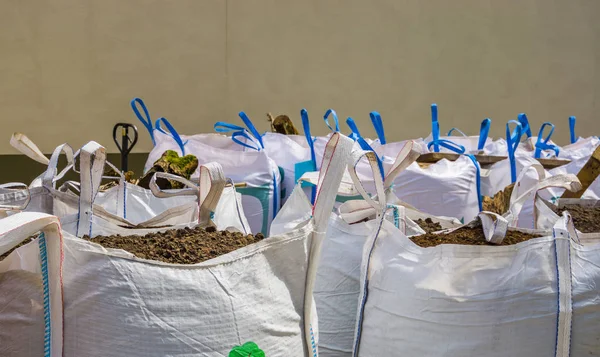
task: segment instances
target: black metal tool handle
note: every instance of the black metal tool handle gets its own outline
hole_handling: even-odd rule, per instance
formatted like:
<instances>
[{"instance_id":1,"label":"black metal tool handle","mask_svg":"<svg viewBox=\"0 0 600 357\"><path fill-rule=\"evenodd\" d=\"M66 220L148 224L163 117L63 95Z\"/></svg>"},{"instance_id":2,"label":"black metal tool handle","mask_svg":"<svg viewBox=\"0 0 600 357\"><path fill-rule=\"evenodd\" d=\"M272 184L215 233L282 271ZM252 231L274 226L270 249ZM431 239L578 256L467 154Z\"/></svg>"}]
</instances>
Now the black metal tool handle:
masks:
<instances>
[{"instance_id":1,"label":"black metal tool handle","mask_svg":"<svg viewBox=\"0 0 600 357\"><path fill-rule=\"evenodd\" d=\"M128 156L134 146L137 142L138 138L138 132L136 126L132 124L126 123L117 123L113 129L113 139L116 145L120 152L121 156L121 169L124 173L128 171ZM133 140L129 136L129 129L131 128L133 132ZM121 129L121 134L118 133L119 129ZM120 144L119 141L119 136L120 138Z\"/></svg>"}]
</instances>

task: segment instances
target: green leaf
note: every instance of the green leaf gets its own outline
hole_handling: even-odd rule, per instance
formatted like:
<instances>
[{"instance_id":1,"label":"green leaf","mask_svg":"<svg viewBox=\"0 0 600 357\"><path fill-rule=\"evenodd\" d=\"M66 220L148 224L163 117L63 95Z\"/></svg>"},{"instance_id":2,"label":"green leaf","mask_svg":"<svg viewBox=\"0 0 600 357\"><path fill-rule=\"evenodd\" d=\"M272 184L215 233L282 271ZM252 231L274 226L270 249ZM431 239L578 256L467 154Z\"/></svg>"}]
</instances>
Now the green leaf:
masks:
<instances>
[{"instance_id":1,"label":"green leaf","mask_svg":"<svg viewBox=\"0 0 600 357\"><path fill-rule=\"evenodd\" d=\"M253 342L250 341L241 346L236 346L229 352L229 357L265 357L265 353Z\"/></svg>"}]
</instances>

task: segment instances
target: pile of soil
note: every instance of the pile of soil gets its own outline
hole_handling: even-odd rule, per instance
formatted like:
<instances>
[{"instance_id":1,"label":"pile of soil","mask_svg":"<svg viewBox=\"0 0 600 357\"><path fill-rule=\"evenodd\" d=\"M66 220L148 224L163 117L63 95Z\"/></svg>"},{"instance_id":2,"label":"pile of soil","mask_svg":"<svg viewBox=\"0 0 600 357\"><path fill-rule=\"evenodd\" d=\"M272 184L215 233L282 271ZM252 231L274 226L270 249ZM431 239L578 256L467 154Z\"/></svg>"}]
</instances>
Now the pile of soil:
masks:
<instances>
[{"instance_id":1,"label":"pile of soil","mask_svg":"<svg viewBox=\"0 0 600 357\"><path fill-rule=\"evenodd\" d=\"M589 207L578 205L566 205L561 208L553 208L554 212L560 216L562 216L562 211L567 211L571 214L576 229L584 233L591 233L600 232L600 207Z\"/></svg>"},{"instance_id":2,"label":"pile of soil","mask_svg":"<svg viewBox=\"0 0 600 357\"><path fill-rule=\"evenodd\" d=\"M1 261L10 255L12 252L20 247L25 245L29 243L33 240L37 238L37 236L33 236L26 239L15 247L10 250L2 255L0 255L0 261Z\"/></svg>"},{"instance_id":3,"label":"pile of soil","mask_svg":"<svg viewBox=\"0 0 600 357\"><path fill-rule=\"evenodd\" d=\"M98 236L93 238L85 237L84 238L108 248L122 249L131 253L140 258L178 264L196 264L228 253L251 244L261 241L265 237L260 233L253 235L245 235L239 232L217 231L214 227L198 228L186 228L158 233L151 233L144 236Z\"/></svg>"},{"instance_id":4,"label":"pile of soil","mask_svg":"<svg viewBox=\"0 0 600 357\"><path fill-rule=\"evenodd\" d=\"M514 184L511 184L501 191L497 193L492 197L484 196L482 202L484 212L487 211L502 215L508 211L510 207L510 200L514 186Z\"/></svg>"},{"instance_id":5,"label":"pile of soil","mask_svg":"<svg viewBox=\"0 0 600 357\"><path fill-rule=\"evenodd\" d=\"M442 230L443 229L441 225L437 222L433 222L431 218L426 218L425 220L421 219L416 220L415 223L417 223L426 233L430 233Z\"/></svg>"},{"instance_id":6,"label":"pile of soil","mask_svg":"<svg viewBox=\"0 0 600 357\"><path fill-rule=\"evenodd\" d=\"M428 233L418 236L414 236L409 238L416 244L421 247L432 247L444 244L477 245L495 245L486 241L481 225L475 227L463 227L449 233L439 234ZM522 242L535 238L542 237L539 235L535 235L509 230L506 236L500 245L510 245Z\"/></svg>"}]
</instances>

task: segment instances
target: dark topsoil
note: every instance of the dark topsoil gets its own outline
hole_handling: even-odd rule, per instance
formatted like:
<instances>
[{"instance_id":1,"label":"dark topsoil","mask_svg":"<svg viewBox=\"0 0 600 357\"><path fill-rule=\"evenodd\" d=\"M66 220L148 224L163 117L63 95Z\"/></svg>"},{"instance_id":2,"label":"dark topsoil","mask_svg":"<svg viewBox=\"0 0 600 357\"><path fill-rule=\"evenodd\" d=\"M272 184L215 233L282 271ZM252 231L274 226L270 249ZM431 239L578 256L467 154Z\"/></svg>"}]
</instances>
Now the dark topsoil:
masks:
<instances>
[{"instance_id":1,"label":"dark topsoil","mask_svg":"<svg viewBox=\"0 0 600 357\"><path fill-rule=\"evenodd\" d=\"M486 241L483 230L479 224L474 227L470 227L466 226L455 230L449 233L439 234L428 233L418 236L414 236L409 238L416 244L421 247L431 247L443 244L477 245L495 245ZM535 235L509 230L500 245L511 245L526 241L530 239L541 237L540 235Z\"/></svg>"},{"instance_id":2,"label":"dark topsoil","mask_svg":"<svg viewBox=\"0 0 600 357\"><path fill-rule=\"evenodd\" d=\"M214 227L198 228L186 228L158 233L151 233L144 236L98 236L93 238L85 237L84 238L108 248L122 249L131 253L140 258L178 264L196 264L228 253L251 244L261 241L265 237L260 233L253 235L245 235L239 232L217 231Z\"/></svg>"},{"instance_id":3,"label":"dark topsoil","mask_svg":"<svg viewBox=\"0 0 600 357\"><path fill-rule=\"evenodd\" d=\"M563 211L567 211L571 214L576 229L584 233L591 233L600 232L600 207L588 207L577 205L566 205L563 207L558 209L553 207L554 212L561 216Z\"/></svg>"},{"instance_id":4,"label":"dark topsoil","mask_svg":"<svg viewBox=\"0 0 600 357\"><path fill-rule=\"evenodd\" d=\"M416 220L415 223L417 223L426 233L430 233L442 230L443 229L441 225L437 222L433 222L431 218L426 218L425 220L421 219Z\"/></svg>"}]
</instances>

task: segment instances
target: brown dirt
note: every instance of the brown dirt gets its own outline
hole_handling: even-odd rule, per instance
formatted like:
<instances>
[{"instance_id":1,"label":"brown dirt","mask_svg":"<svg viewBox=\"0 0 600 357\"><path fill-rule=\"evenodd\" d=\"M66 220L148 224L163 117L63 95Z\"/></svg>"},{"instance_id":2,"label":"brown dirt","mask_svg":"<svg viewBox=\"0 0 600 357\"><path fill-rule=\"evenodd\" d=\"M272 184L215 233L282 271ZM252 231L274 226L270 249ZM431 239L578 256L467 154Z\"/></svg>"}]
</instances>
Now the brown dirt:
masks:
<instances>
[{"instance_id":1,"label":"brown dirt","mask_svg":"<svg viewBox=\"0 0 600 357\"><path fill-rule=\"evenodd\" d=\"M501 191L497 193L492 197L484 196L482 202L484 211L489 211L497 214L502 215L508 211L510 207L510 198L515 184L511 184Z\"/></svg>"},{"instance_id":2,"label":"brown dirt","mask_svg":"<svg viewBox=\"0 0 600 357\"><path fill-rule=\"evenodd\" d=\"M37 238L37 236L33 236L28 238L19 244L18 245L2 255L0 255L0 261L1 261L10 255L12 252L20 247L25 245L29 243L36 238Z\"/></svg>"},{"instance_id":3,"label":"brown dirt","mask_svg":"<svg viewBox=\"0 0 600 357\"><path fill-rule=\"evenodd\" d=\"M449 233L443 234L439 234L427 233L423 235L408 238L421 247L431 247L443 244L477 245L494 245L486 241L482 229L479 225L478 227L463 227ZM515 244L539 237L541 235L535 235L509 230L501 245L510 245Z\"/></svg>"},{"instance_id":4,"label":"brown dirt","mask_svg":"<svg viewBox=\"0 0 600 357\"><path fill-rule=\"evenodd\" d=\"M426 220L420 219L416 220L415 223L417 223L426 233L430 233L442 230L443 229L441 225L437 222L433 222L430 217L425 219Z\"/></svg>"},{"instance_id":5,"label":"brown dirt","mask_svg":"<svg viewBox=\"0 0 600 357\"><path fill-rule=\"evenodd\" d=\"M187 228L159 233L153 233L142 236L98 236L93 238L85 237L84 238L108 248L122 249L131 253L140 258L178 264L194 264L209 260L262 240L264 236L260 233L253 235L244 235L238 232L218 231L213 227L201 228Z\"/></svg>"},{"instance_id":6,"label":"brown dirt","mask_svg":"<svg viewBox=\"0 0 600 357\"><path fill-rule=\"evenodd\" d=\"M589 207L578 205L566 205L560 209L554 208L552 209L561 217L563 211L567 211L571 214L576 229L584 233L591 233L600 232L600 207Z\"/></svg>"}]
</instances>

